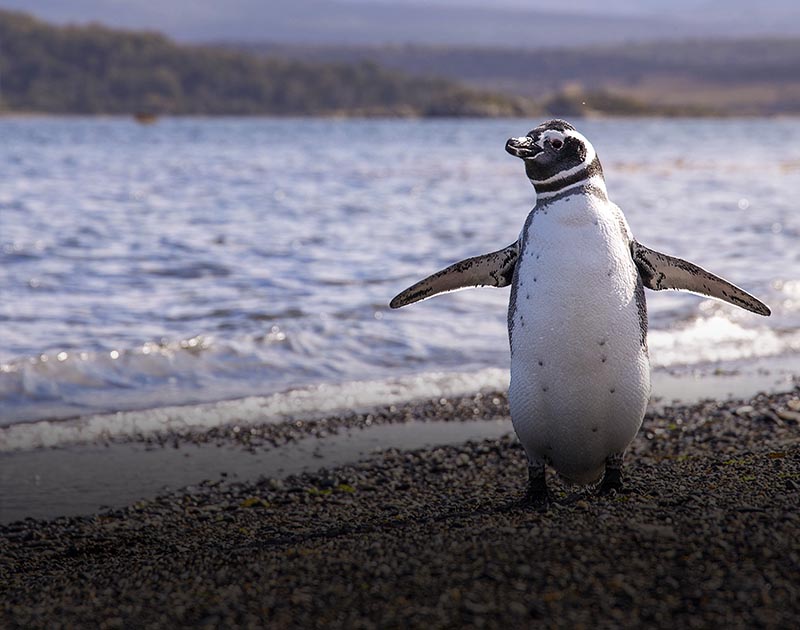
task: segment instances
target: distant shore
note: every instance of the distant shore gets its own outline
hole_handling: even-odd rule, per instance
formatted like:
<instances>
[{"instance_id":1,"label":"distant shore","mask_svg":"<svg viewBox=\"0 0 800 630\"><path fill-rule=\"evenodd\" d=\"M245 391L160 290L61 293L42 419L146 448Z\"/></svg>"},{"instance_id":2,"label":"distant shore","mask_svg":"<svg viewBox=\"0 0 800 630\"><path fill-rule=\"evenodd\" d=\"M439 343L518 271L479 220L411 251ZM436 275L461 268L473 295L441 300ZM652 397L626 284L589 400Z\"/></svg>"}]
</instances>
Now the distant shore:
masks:
<instances>
[{"instance_id":1,"label":"distant shore","mask_svg":"<svg viewBox=\"0 0 800 630\"><path fill-rule=\"evenodd\" d=\"M713 112L688 114L651 111L632 113L606 113L602 112L566 113L537 112L529 114L509 115L504 113L496 114L424 114L399 110L401 111L351 112L335 112L312 114L158 114L154 122L173 119L184 120L250 119L281 120L306 119L317 120L392 120L397 119L440 120L445 119L462 120L511 119L531 119L566 118L570 120L642 119L731 120L771 119L778 120L793 120L800 117L800 112L775 113L769 114L746 114ZM0 111L0 119L42 119L46 118L127 119L136 122L134 113L95 113L91 114L75 112Z\"/></svg>"},{"instance_id":2,"label":"distant shore","mask_svg":"<svg viewBox=\"0 0 800 630\"><path fill-rule=\"evenodd\" d=\"M363 462L296 476L229 483L213 480L95 516L22 521L1 528L0 571L4 594L0 622L6 627L44 627L57 621L66 627L84 625L174 627L268 623L277 627L382 627L405 624L497 627L532 623L642 625L661 627L694 624L795 626L800 620L800 386L789 392L730 402L711 401L650 412L627 458L625 491L618 496L598 497L551 480L557 501L545 513L514 507L525 479L524 455L512 436L412 451L386 450ZM505 401L495 396L471 396L398 407L383 420L463 420L503 413ZM273 441L241 432L216 430L205 437L248 448L275 448ZM285 441L337 430L335 418L323 423L284 424ZM339 419L341 427L362 425L368 418L357 415Z\"/></svg>"}]
</instances>

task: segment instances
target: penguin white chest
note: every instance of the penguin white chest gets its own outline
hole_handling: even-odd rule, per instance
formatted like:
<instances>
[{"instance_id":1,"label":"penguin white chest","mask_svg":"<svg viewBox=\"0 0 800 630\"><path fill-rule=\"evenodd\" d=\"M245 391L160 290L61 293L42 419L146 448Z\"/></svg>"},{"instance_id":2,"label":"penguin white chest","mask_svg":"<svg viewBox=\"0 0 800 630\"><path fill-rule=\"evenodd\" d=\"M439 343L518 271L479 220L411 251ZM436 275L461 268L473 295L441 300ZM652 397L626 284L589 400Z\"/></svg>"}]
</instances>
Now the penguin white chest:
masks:
<instances>
[{"instance_id":1,"label":"penguin white chest","mask_svg":"<svg viewBox=\"0 0 800 630\"><path fill-rule=\"evenodd\" d=\"M642 321L646 317L643 295L627 241L614 207L604 201L583 195L575 195L536 209L526 223L509 306L509 330L511 350L511 382L509 396L513 425L531 462L551 464L564 478L583 484L594 482L603 475L606 457L623 453L640 427L650 393L649 365Z\"/></svg>"}]
</instances>

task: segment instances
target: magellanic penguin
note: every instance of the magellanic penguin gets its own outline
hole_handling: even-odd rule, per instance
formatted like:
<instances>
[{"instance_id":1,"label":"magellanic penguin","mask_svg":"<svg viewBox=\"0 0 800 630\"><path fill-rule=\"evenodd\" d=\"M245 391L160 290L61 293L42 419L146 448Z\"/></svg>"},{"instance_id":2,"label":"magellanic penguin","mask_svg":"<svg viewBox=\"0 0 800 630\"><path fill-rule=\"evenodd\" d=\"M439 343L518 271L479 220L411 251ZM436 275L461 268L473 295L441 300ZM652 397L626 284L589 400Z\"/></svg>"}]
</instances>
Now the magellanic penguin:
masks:
<instances>
[{"instance_id":1,"label":"magellanic penguin","mask_svg":"<svg viewBox=\"0 0 800 630\"><path fill-rule=\"evenodd\" d=\"M526 173L536 191L536 202L516 242L498 251L460 261L418 282L395 297L389 305L394 309L449 291L472 286L512 287L507 318L512 361L509 400L513 426L528 458L529 480L524 502L540 504L548 500L545 466L549 465L566 480L582 485L599 483L600 492L622 489L622 457L641 426L650 393L650 370L647 343L647 318L644 287L654 290L677 289L717 298L763 316L771 314L767 306L747 292L687 261L654 251L635 241L621 209L609 200L599 159L591 143L568 122L553 120L543 123L524 136L508 139L505 150L524 161Z\"/></svg>"}]
</instances>

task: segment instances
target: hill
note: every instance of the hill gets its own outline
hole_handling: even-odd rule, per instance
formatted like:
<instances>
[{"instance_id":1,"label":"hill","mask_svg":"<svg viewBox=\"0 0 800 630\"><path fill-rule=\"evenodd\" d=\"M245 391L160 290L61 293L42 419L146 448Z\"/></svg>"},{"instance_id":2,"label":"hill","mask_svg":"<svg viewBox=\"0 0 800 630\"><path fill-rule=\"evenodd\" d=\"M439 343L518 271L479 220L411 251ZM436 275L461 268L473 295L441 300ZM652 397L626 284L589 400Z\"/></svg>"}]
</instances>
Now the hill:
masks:
<instances>
[{"instance_id":1,"label":"hill","mask_svg":"<svg viewBox=\"0 0 800 630\"><path fill-rule=\"evenodd\" d=\"M0 74L2 90L0 107L8 111L96 114L124 114L143 111L161 114L295 115L377 115L462 116L523 115L535 110L527 98L497 95L465 87L444 79L407 76L395 70L386 70L368 61L330 63L258 57L247 53L200 46L179 45L157 33L119 31L96 25L55 27L21 13L0 11Z\"/></svg>"},{"instance_id":2,"label":"hill","mask_svg":"<svg viewBox=\"0 0 800 630\"><path fill-rule=\"evenodd\" d=\"M727 114L800 114L800 38L751 38L747 39L694 40L573 48L543 48L536 50L497 48L414 46L356 47L252 45L235 45L266 56L278 55L296 59L313 60L322 58L344 62L369 61L414 75L438 76L463 82L474 87L545 100L566 97L573 100L586 100L585 95L597 92L640 103L645 110L662 109L704 110Z\"/></svg>"}]
</instances>

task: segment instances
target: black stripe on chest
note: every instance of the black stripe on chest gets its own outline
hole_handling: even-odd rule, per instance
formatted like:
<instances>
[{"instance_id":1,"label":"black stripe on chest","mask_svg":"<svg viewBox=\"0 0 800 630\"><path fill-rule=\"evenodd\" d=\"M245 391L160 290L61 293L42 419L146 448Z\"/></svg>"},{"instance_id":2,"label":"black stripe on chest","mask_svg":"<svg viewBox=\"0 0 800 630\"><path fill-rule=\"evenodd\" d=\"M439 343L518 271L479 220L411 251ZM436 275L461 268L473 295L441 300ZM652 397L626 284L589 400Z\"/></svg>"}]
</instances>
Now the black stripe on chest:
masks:
<instances>
[{"instance_id":1,"label":"black stripe on chest","mask_svg":"<svg viewBox=\"0 0 800 630\"><path fill-rule=\"evenodd\" d=\"M545 193L556 192L566 187L588 179L593 176L598 175L602 175L602 169L598 158L595 158L592 163L586 167L567 177L563 178L547 183L542 184L538 183L533 184L537 193Z\"/></svg>"}]
</instances>

